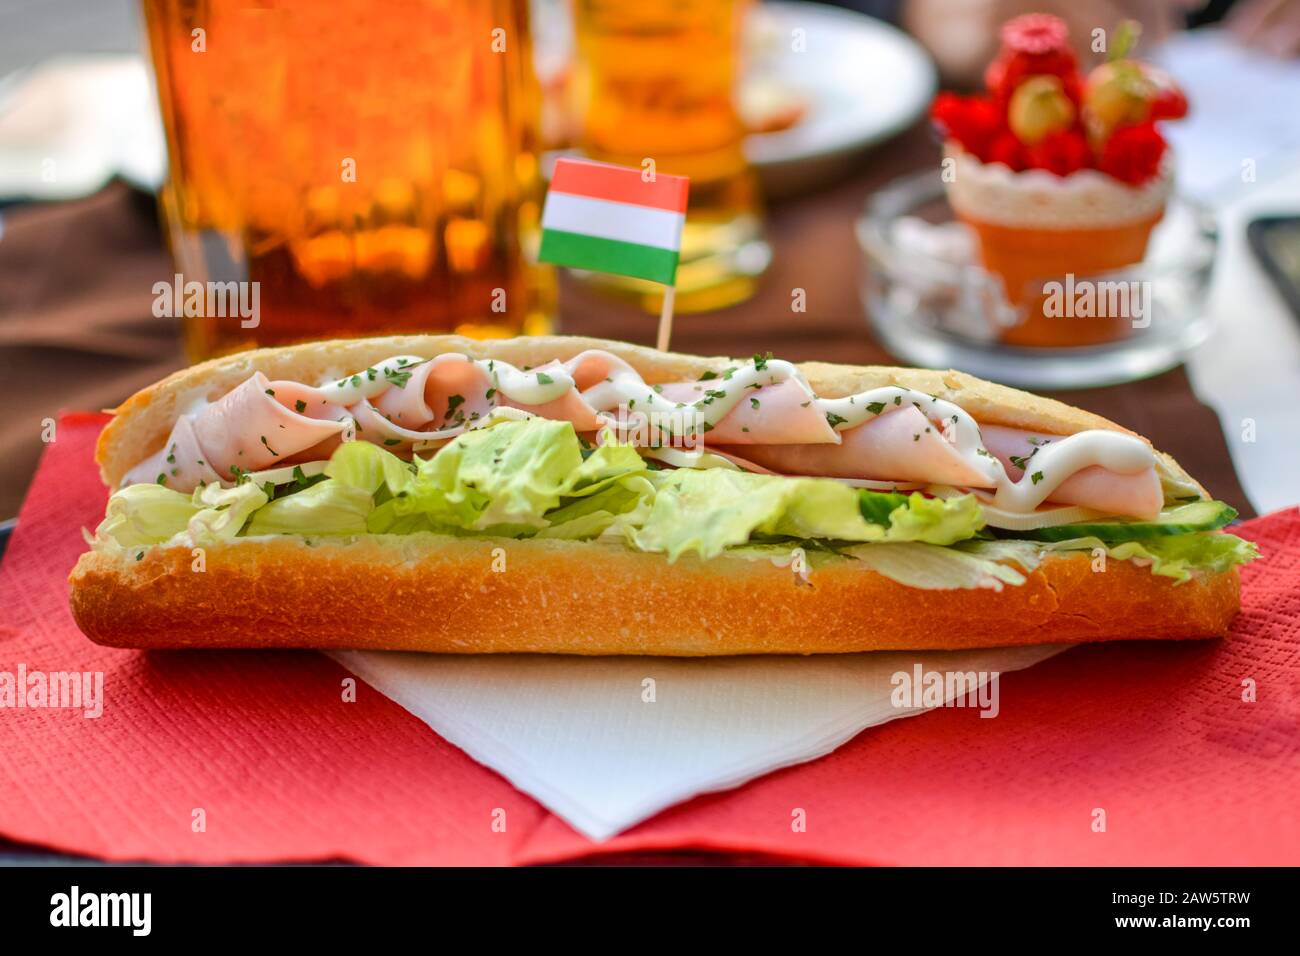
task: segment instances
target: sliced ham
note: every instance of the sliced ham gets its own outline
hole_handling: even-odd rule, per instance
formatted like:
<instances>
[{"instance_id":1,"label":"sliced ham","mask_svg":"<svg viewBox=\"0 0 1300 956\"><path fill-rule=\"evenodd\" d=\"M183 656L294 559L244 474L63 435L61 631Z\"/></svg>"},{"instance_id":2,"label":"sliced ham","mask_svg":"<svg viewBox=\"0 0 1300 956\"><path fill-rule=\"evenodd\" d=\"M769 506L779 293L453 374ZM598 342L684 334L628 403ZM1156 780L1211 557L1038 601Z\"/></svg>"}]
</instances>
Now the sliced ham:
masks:
<instances>
[{"instance_id":1,"label":"sliced ham","mask_svg":"<svg viewBox=\"0 0 1300 956\"><path fill-rule=\"evenodd\" d=\"M839 444L839 434L829 424L824 413L817 407L812 395L802 383L790 378L782 383L744 390L738 402L708 431L706 441L715 444L754 445L815 444ZM660 393L664 399L690 406L709 399L708 391L717 387L711 380L691 383L669 383L662 386ZM705 405L698 410L706 415L710 406Z\"/></svg>"},{"instance_id":2,"label":"sliced ham","mask_svg":"<svg viewBox=\"0 0 1300 956\"><path fill-rule=\"evenodd\" d=\"M489 375L463 355L444 354L411 369L411 377L402 388L390 387L374 400L374 407L396 425L417 432L452 428L465 421L488 414L495 403L487 394L492 387Z\"/></svg>"},{"instance_id":3,"label":"sliced ham","mask_svg":"<svg viewBox=\"0 0 1300 956\"><path fill-rule=\"evenodd\" d=\"M372 368L358 374L371 384L366 389L318 387L287 381L270 382L259 372L196 415L179 419L163 449L129 471L124 483L165 480L166 485L185 492L197 485L279 465L326 459L341 441L361 439L404 453L417 444L426 448L451 439L498 405L573 424L577 432L592 433L610 425L627 440L646 441L627 425L647 404L621 390L636 372L621 358L591 349L566 362L554 361L526 373L572 377L575 387L550 402L528 405L494 385L494 371L454 352L409 364L397 378ZM913 404L891 408L857 426L836 432L804 382L794 378L745 391L708 432L702 447L752 471L850 480L944 485L990 490L995 479L965 459L941 428ZM1153 466L1132 474L1095 466L1078 471L1049 493L1048 501L1114 514L1147 518L1159 513L1164 497ZM1014 481L1024 474L1010 459L1028 458L1036 447L1032 439L1064 439L986 424L981 427L982 442ZM700 401L707 413L724 378L644 387L689 414ZM345 407L338 403L367 392L371 395ZM511 370L500 385L519 380L520 371ZM631 407L607 412L626 399Z\"/></svg>"},{"instance_id":4,"label":"sliced ham","mask_svg":"<svg viewBox=\"0 0 1300 956\"><path fill-rule=\"evenodd\" d=\"M960 487L988 486L988 479L968 463L935 425L913 406L901 406L839 433L841 444L762 444L722 450L741 455L766 468L785 474L953 485Z\"/></svg>"},{"instance_id":5,"label":"sliced ham","mask_svg":"<svg viewBox=\"0 0 1300 956\"><path fill-rule=\"evenodd\" d=\"M164 446L154 455L132 468L123 478L122 485L160 481L167 487L175 490L188 492L202 483L219 483L220 477L210 465L195 435L192 418L183 415L176 423Z\"/></svg>"},{"instance_id":6,"label":"sliced ham","mask_svg":"<svg viewBox=\"0 0 1300 956\"><path fill-rule=\"evenodd\" d=\"M356 421L356 435L358 439L381 445L394 452L408 448L415 443L433 442L459 435L464 429L463 424L453 423L444 428L408 428L395 424L379 412L371 402L364 399L346 409Z\"/></svg>"},{"instance_id":7,"label":"sliced ham","mask_svg":"<svg viewBox=\"0 0 1300 956\"><path fill-rule=\"evenodd\" d=\"M225 396L203 409L192 421L197 444L206 454L205 460L225 479L233 478L235 468L245 471L257 471L282 462L294 455L341 433L347 426L343 422L313 418L289 409L268 392L270 384L264 374L258 372Z\"/></svg>"},{"instance_id":8,"label":"sliced ham","mask_svg":"<svg viewBox=\"0 0 1300 956\"><path fill-rule=\"evenodd\" d=\"M1103 513L1147 519L1154 518L1163 508L1163 489L1153 466L1133 474L1119 474L1098 466L1091 466L1076 473L1062 483L1049 495L1048 500L1055 503L1083 506ZM1010 477L1018 480L1025 471L1011 461L1011 457L1028 460L1037 446L1029 440L1043 441L1061 440L1063 436L1030 432L1001 426L981 425L981 434L985 447L1001 461Z\"/></svg>"}]
</instances>

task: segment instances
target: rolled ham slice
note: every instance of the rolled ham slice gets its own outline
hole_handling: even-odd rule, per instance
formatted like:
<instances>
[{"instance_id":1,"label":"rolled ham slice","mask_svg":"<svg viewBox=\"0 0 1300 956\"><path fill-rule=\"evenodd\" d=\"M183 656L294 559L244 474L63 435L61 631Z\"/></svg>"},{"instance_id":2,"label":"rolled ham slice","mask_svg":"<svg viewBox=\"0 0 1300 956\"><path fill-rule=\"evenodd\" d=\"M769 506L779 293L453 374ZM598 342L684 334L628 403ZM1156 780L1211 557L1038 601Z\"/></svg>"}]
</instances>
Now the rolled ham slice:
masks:
<instances>
[{"instance_id":1,"label":"rolled ham slice","mask_svg":"<svg viewBox=\"0 0 1300 956\"><path fill-rule=\"evenodd\" d=\"M452 428L474 416L481 417L489 413L494 403L487 395L492 386L488 374L463 355L445 354L411 368L411 377L403 387L391 386L374 399L374 408L396 425L417 432Z\"/></svg>"},{"instance_id":2,"label":"rolled ham slice","mask_svg":"<svg viewBox=\"0 0 1300 956\"><path fill-rule=\"evenodd\" d=\"M177 420L164 446L155 454L131 469L123 478L122 486L139 483L158 482L173 490L189 492L202 483L217 483L221 478L208 462L206 454L199 445L193 426L193 420L186 415Z\"/></svg>"},{"instance_id":3,"label":"rolled ham slice","mask_svg":"<svg viewBox=\"0 0 1300 956\"><path fill-rule=\"evenodd\" d=\"M988 487L988 479L968 463L935 425L913 406L902 406L839 433L841 444L755 444L733 449L724 449L781 474L850 478L952 485L960 487Z\"/></svg>"},{"instance_id":4,"label":"rolled ham slice","mask_svg":"<svg viewBox=\"0 0 1300 956\"><path fill-rule=\"evenodd\" d=\"M706 441L713 444L753 445L818 444L838 444L840 436L829 424L824 413L817 407L813 396L802 383L792 378L781 383L744 391L736 405L708 431ZM668 400L689 405L708 398L708 391L715 386L709 381L690 383L670 383L662 386L661 395ZM707 413L708 405L700 410Z\"/></svg>"},{"instance_id":5,"label":"rolled ham slice","mask_svg":"<svg viewBox=\"0 0 1300 956\"><path fill-rule=\"evenodd\" d=\"M1149 520L1157 516L1163 507L1163 489L1153 466L1133 474L1119 474L1098 466L1092 466L1079 471L1065 481L1047 497L1049 502L1083 506L1100 512ZM1060 440L1065 436L1036 433L1001 426L981 425L981 435L986 448L1002 462L1010 478L1019 479L1024 470L1012 463L1011 456L1027 460L1037 446L1029 440L1043 441Z\"/></svg>"},{"instance_id":6,"label":"rolled ham slice","mask_svg":"<svg viewBox=\"0 0 1300 956\"><path fill-rule=\"evenodd\" d=\"M555 360L531 371L537 372L562 371L574 378L575 387L558 399L544 403L530 405L513 400L509 395L499 393L495 397L497 405L519 409L542 418L571 422L577 432L597 431L604 424L595 410L583 396L582 392L599 384L615 371L632 370L624 362L609 354L589 350L578 355L565 364Z\"/></svg>"},{"instance_id":7,"label":"rolled ham slice","mask_svg":"<svg viewBox=\"0 0 1300 956\"><path fill-rule=\"evenodd\" d=\"M197 444L207 454L205 459L225 480L234 477L234 467L247 472L267 468L341 433L348 427L341 421L313 418L289 409L267 391L272 387L264 374L259 371L225 396L203 409L192 421Z\"/></svg>"}]
</instances>

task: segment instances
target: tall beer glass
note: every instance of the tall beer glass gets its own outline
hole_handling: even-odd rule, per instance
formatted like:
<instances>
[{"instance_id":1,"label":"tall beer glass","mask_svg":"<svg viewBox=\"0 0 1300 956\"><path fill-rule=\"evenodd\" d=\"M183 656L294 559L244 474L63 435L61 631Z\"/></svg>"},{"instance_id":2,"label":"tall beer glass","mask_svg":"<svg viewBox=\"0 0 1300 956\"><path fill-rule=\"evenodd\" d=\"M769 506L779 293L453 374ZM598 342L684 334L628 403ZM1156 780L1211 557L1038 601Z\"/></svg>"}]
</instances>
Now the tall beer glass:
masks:
<instances>
[{"instance_id":1,"label":"tall beer glass","mask_svg":"<svg viewBox=\"0 0 1300 956\"><path fill-rule=\"evenodd\" d=\"M177 284L255 283L258 320L183 311L188 347L194 358L250 347L326 337L448 330L481 337L545 331L554 310L553 274L530 262L537 230L540 196L536 135L538 98L532 69L526 0L142 0L170 154L170 176L161 196L178 274Z\"/></svg>"},{"instance_id":2,"label":"tall beer glass","mask_svg":"<svg viewBox=\"0 0 1300 956\"><path fill-rule=\"evenodd\" d=\"M576 47L574 100L581 130L580 147L592 158L639 168L651 160L658 172L690 176L690 202L683 237L675 303L680 311L720 308L748 298L771 255L762 237L760 204L755 177L743 154L744 129L736 107L743 20L750 0L574 0ZM648 307L655 307L659 290L649 283L595 276L644 295Z\"/></svg>"}]
</instances>

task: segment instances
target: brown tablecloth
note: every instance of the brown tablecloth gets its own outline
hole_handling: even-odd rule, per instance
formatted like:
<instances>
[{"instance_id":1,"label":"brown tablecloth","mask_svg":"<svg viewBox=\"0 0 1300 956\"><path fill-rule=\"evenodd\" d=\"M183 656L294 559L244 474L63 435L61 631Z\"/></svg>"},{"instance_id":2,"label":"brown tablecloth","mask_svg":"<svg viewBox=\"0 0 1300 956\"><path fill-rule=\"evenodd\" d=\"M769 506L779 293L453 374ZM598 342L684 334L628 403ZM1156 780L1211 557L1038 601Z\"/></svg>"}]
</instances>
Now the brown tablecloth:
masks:
<instances>
[{"instance_id":1,"label":"brown tablecloth","mask_svg":"<svg viewBox=\"0 0 1300 956\"><path fill-rule=\"evenodd\" d=\"M93 197L72 203L10 207L2 211L4 232L0 239L0 379L4 384L5 414L0 419L0 518L16 513L41 451L42 421L62 410L106 408L184 364L176 320L152 317L153 283L172 276L152 200L116 183ZM857 294L862 265L851 227L869 192L895 176L938 161L938 148L921 126L857 161L855 174L819 193L774 204L768 225L775 256L757 297L739 306L707 315L678 316L672 346L678 351L738 355L768 352L791 360L818 359L856 363L893 363L869 333ZM1174 456L1215 495L1248 516L1253 513L1238 482L1215 414L1195 399L1183 369L1177 369L1139 383L1057 395L1142 433ZM561 331L653 343L655 318L566 280L561 291ZM795 287L806 289L807 313L791 313L789 297Z\"/></svg>"}]
</instances>

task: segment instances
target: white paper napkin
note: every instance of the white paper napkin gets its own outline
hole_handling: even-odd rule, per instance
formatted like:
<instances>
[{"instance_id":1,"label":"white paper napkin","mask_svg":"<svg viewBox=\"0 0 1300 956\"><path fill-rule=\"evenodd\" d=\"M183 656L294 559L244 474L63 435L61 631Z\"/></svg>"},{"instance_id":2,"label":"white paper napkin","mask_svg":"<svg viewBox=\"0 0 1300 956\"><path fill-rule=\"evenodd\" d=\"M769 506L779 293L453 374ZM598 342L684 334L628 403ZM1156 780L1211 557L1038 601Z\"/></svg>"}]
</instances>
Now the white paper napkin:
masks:
<instances>
[{"instance_id":1,"label":"white paper napkin","mask_svg":"<svg viewBox=\"0 0 1300 956\"><path fill-rule=\"evenodd\" d=\"M372 652L335 652L330 656L473 757L498 772L591 839L604 840L670 806L701 793L732 788L761 775L827 754L867 727L923 712L923 707L897 708L891 701L893 674L905 672L976 672L982 685L991 673L1024 669L1065 649L1061 645L954 652L899 652L801 657L700 658L443 655Z\"/></svg>"}]
</instances>

